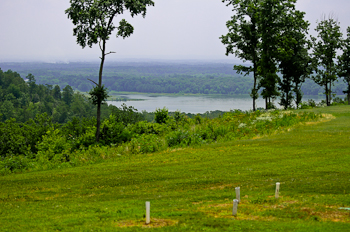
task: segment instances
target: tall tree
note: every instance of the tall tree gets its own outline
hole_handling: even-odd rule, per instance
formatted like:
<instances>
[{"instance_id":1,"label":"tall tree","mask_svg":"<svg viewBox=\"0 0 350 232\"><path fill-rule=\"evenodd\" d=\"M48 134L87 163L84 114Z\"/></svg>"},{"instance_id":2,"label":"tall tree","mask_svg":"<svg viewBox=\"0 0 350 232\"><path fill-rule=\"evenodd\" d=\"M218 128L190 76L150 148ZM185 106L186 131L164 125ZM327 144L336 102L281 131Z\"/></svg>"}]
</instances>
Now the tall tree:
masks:
<instances>
[{"instance_id":1,"label":"tall tree","mask_svg":"<svg viewBox=\"0 0 350 232\"><path fill-rule=\"evenodd\" d=\"M93 103L97 105L97 118L96 141L99 141L101 117L101 105L105 100L107 96L107 92L105 88L102 84L102 74L106 55L113 53L114 52L106 52L106 43L113 31L117 28L117 37L121 36L124 38L128 37L132 34L134 30L133 26L124 19L121 20L118 27L115 26L113 22L116 17L124 13L124 11L129 11L132 17L141 13L145 18L147 6L153 6L154 2L151 0L88 0L70 0L70 7L65 12L76 27L73 30L74 34L77 38L77 43L83 48L87 46L91 47L95 44L98 44L101 51L101 60L99 74L98 83L93 81L96 85L90 92Z\"/></svg>"},{"instance_id":2,"label":"tall tree","mask_svg":"<svg viewBox=\"0 0 350 232\"><path fill-rule=\"evenodd\" d=\"M279 79L277 74L280 55L280 43L284 40L283 33L287 27L285 19L291 12L295 10L295 6L296 0L260 0L261 7L259 19L260 24L259 29L261 36L261 59L258 71L261 77L260 85L263 89L261 93L266 103L266 108L272 107L271 99L276 98L279 94L277 86Z\"/></svg>"},{"instance_id":3,"label":"tall tree","mask_svg":"<svg viewBox=\"0 0 350 232\"><path fill-rule=\"evenodd\" d=\"M62 96L62 100L69 106L73 100L74 92L74 91L71 86L67 85L65 86L67 87L63 88Z\"/></svg>"},{"instance_id":4,"label":"tall tree","mask_svg":"<svg viewBox=\"0 0 350 232\"><path fill-rule=\"evenodd\" d=\"M260 36L258 33L258 13L260 0L223 0L223 2L227 2L227 6L232 5L234 14L226 24L229 32L227 34L220 37L221 41L226 47L226 55L233 54L244 61L249 61L253 64L251 66L235 65L234 68L238 73L244 73L247 75L252 72L253 73L254 81L253 87L251 91L251 96L253 100L253 110L256 111L256 99L258 99L258 76L257 71L259 59L259 48Z\"/></svg>"},{"instance_id":5,"label":"tall tree","mask_svg":"<svg viewBox=\"0 0 350 232\"><path fill-rule=\"evenodd\" d=\"M331 15L327 20L325 16L323 16L323 20L319 22L315 30L318 34L317 39L313 37L313 55L314 67L316 74L312 77L315 82L319 85L323 87L325 91L327 107L331 102L332 94L331 87L334 82L337 78L337 66L335 60L337 52L341 47L341 40L342 34L340 30L340 23Z\"/></svg>"},{"instance_id":6,"label":"tall tree","mask_svg":"<svg viewBox=\"0 0 350 232\"><path fill-rule=\"evenodd\" d=\"M57 85L56 84L53 90L53 94L52 92L54 99L59 100L61 100L61 90L59 86Z\"/></svg>"},{"instance_id":7,"label":"tall tree","mask_svg":"<svg viewBox=\"0 0 350 232\"><path fill-rule=\"evenodd\" d=\"M280 104L286 109L291 106L293 100L294 98L297 108L302 98L301 86L305 79L311 72L311 59L308 52L312 43L307 39L308 29L310 24L304 20L305 12L296 11L292 11L284 17L285 30L282 31L281 38L282 38L279 42L279 67L281 71L282 77L279 84L279 89L281 92L281 100ZM294 91L295 97L293 94Z\"/></svg>"},{"instance_id":8,"label":"tall tree","mask_svg":"<svg viewBox=\"0 0 350 232\"><path fill-rule=\"evenodd\" d=\"M347 38L343 41L342 48L343 52L342 55L338 56L338 67L339 73L337 74L341 77L343 77L348 86L346 91L342 91L346 94L347 94L348 103L350 106L350 27L348 27L347 30Z\"/></svg>"}]
</instances>

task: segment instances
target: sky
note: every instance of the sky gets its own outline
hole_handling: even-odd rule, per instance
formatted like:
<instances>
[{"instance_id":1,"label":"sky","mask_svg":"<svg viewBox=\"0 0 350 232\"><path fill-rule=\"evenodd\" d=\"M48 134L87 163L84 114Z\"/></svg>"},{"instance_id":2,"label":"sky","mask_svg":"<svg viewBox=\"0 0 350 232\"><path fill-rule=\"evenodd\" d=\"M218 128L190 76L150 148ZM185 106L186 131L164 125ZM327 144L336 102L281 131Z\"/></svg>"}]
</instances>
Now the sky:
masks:
<instances>
[{"instance_id":1,"label":"sky","mask_svg":"<svg viewBox=\"0 0 350 232\"><path fill-rule=\"evenodd\" d=\"M237 59L232 55L225 57L225 47L218 38L227 32L226 23L230 18L232 14L231 8L226 6L221 0L154 0L155 6L149 7L145 18L138 16L132 18L127 15L118 16L115 21L116 26L119 20L125 18L135 27L134 34L124 40L115 36L115 31L107 43L107 51L113 51L117 53L107 56L107 61L116 61L125 60L129 61L148 60L198 60L225 61L230 62ZM99 61L100 53L98 46L82 48L76 43L76 39L73 35L73 25L64 12L70 5L69 0L0 0L0 62L18 62L27 61L54 62L88 62ZM338 18L344 35L350 23L350 0L298 0L297 9L306 12L305 18L311 23L310 33L315 35L316 21L321 19L321 15L333 13Z\"/></svg>"}]
</instances>

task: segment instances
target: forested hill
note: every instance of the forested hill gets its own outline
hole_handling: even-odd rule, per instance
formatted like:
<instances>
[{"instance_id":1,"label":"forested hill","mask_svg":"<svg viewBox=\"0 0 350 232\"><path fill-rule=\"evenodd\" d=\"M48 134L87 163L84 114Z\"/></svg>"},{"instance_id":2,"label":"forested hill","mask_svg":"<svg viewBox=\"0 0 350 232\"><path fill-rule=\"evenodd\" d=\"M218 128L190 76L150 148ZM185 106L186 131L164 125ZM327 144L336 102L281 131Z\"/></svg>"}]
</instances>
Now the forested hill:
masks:
<instances>
[{"instance_id":1,"label":"forested hill","mask_svg":"<svg viewBox=\"0 0 350 232\"><path fill-rule=\"evenodd\" d=\"M233 64L225 63L167 63L155 62L133 63L121 62L119 63L106 63L104 70L104 84L109 90L120 91L148 93L181 93L204 94L250 94L253 83L253 78L249 76L244 76L236 73L233 69ZM0 63L0 67L3 71L11 69L17 72L24 78L30 73L34 75L38 84L60 85L61 89L68 85L81 91L89 91L92 87L92 83L86 79L97 80L99 67L99 63ZM323 93L323 89L308 78L301 89L305 95L317 95ZM333 89L336 93L341 95L343 90L346 89L345 84L340 80Z\"/></svg>"}]
</instances>

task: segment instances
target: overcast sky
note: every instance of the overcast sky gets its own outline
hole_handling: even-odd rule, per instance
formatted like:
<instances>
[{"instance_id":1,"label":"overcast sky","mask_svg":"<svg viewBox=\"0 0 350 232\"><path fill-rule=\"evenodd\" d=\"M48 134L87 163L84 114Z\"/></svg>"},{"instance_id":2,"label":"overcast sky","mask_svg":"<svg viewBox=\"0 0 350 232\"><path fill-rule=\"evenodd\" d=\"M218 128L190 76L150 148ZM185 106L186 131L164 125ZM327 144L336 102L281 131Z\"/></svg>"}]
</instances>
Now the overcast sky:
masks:
<instances>
[{"instance_id":1,"label":"overcast sky","mask_svg":"<svg viewBox=\"0 0 350 232\"><path fill-rule=\"evenodd\" d=\"M145 18L138 16L132 19L126 15L121 16L116 20L124 18L129 19L135 30L134 34L127 39L115 38L115 32L107 44L107 49L118 53L107 56L107 60L114 60L163 59L174 60L178 59L223 60L233 60L234 56L225 57L225 47L221 44L219 37L227 32L225 24L232 14L231 9L219 0L154 0L156 7L150 7ZM78 45L72 31L73 25L63 11L69 7L69 0L0 0L0 62L21 61L65 62L76 61L99 61L100 52L97 46L83 49ZM306 19L310 21L312 35L317 22L320 18L322 13L334 13L340 21L343 33L350 24L350 0L299 0L297 4L298 9L306 12Z\"/></svg>"}]
</instances>

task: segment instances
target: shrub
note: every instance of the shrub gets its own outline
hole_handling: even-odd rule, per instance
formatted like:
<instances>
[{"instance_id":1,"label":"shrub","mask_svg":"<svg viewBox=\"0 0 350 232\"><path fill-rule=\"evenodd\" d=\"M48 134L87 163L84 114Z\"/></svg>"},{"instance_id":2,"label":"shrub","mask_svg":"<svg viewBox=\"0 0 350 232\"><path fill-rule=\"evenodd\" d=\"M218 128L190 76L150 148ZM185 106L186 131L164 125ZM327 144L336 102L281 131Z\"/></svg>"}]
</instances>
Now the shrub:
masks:
<instances>
[{"instance_id":1,"label":"shrub","mask_svg":"<svg viewBox=\"0 0 350 232\"><path fill-rule=\"evenodd\" d=\"M24 170L27 168L29 161L25 156L19 155L21 156L13 156L5 158L3 161L0 161L0 172L4 174Z\"/></svg>"},{"instance_id":2,"label":"shrub","mask_svg":"<svg viewBox=\"0 0 350 232\"><path fill-rule=\"evenodd\" d=\"M176 122L177 123L181 123L185 122L185 114L184 114L179 111L175 111L174 115L174 119Z\"/></svg>"},{"instance_id":3,"label":"shrub","mask_svg":"<svg viewBox=\"0 0 350 232\"><path fill-rule=\"evenodd\" d=\"M130 151L133 153L148 153L155 152L160 150L164 147L164 143L159 136L158 136L154 134L143 134L139 136L138 135L135 139L134 137L129 144L130 146Z\"/></svg>"},{"instance_id":4,"label":"shrub","mask_svg":"<svg viewBox=\"0 0 350 232\"><path fill-rule=\"evenodd\" d=\"M164 132L168 130L167 126L156 123L152 123L144 121L141 121L130 127L130 131L135 134L140 134L138 135L145 134L161 134Z\"/></svg>"},{"instance_id":5,"label":"shrub","mask_svg":"<svg viewBox=\"0 0 350 232\"><path fill-rule=\"evenodd\" d=\"M201 116L199 115L201 114L197 114L194 118L195 123L197 124L201 124L203 120Z\"/></svg>"},{"instance_id":6,"label":"shrub","mask_svg":"<svg viewBox=\"0 0 350 232\"><path fill-rule=\"evenodd\" d=\"M122 142L130 141L131 137L131 133L127 130L125 130L125 126L122 122L118 122L115 115L110 115L109 119L104 120L101 126L100 142L103 146L104 145L118 144Z\"/></svg>"},{"instance_id":7,"label":"shrub","mask_svg":"<svg viewBox=\"0 0 350 232\"><path fill-rule=\"evenodd\" d=\"M66 156L70 149L71 149L71 145L69 144L64 136L60 134L60 131L61 130L57 129L52 131L47 131L47 133L43 138L42 143L41 141L38 145L38 152L36 158L42 162L46 161L50 161L54 159L55 156L56 160L57 161L63 161L67 160Z\"/></svg>"},{"instance_id":8,"label":"shrub","mask_svg":"<svg viewBox=\"0 0 350 232\"><path fill-rule=\"evenodd\" d=\"M342 99L338 97L337 97L333 98L332 106L333 105L340 105L345 104L345 101Z\"/></svg>"},{"instance_id":9,"label":"shrub","mask_svg":"<svg viewBox=\"0 0 350 232\"><path fill-rule=\"evenodd\" d=\"M181 145L189 145L191 141L190 134L188 131L184 131L180 129L178 129L178 130L170 132L166 137L166 140L169 147L173 147Z\"/></svg>"},{"instance_id":10,"label":"shrub","mask_svg":"<svg viewBox=\"0 0 350 232\"><path fill-rule=\"evenodd\" d=\"M110 106L112 107L112 115L116 117L115 118L116 122L120 122L124 124L125 126L129 124L135 124L135 123L140 121L143 120L143 115L137 111L134 107L131 106L127 107L127 105L123 103L120 108L114 106Z\"/></svg>"},{"instance_id":11,"label":"shrub","mask_svg":"<svg viewBox=\"0 0 350 232\"><path fill-rule=\"evenodd\" d=\"M96 127L94 126L90 127L88 127L86 128L86 132L80 136L75 138L73 137L70 138L72 149L87 148L96 143Z\"/></svg>"},{"instance_id":12,"label":"shrub","mask_svg":"<svg viewBox=\"0 0 350 232\"><path fill-rule=\"evenodd\" d=\"M16 119L10 119L5 121L5 123L0 122L0 157L4 157L2 158L9 157L19 155L25 155L27 152L27 148L26 139L23 135L23 129L21 128L21 124L16 122Z\"/></svg>"},{"instance_id":13,"label":"shrub","mask_svg":"<svg viewBox=\"0 0 350 232\"><path fill-rule=\"evenodd\" d=\"M168 109L164 107L163 109L156 109L155 116L155 122L158 123L166 123L166 122L169 117L168 113Z\"/></svg>"}]
</instances>

